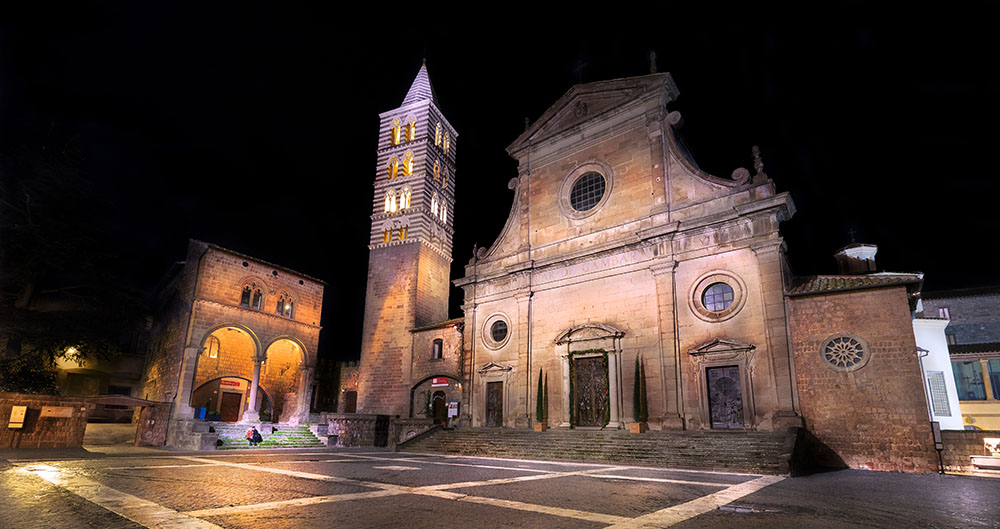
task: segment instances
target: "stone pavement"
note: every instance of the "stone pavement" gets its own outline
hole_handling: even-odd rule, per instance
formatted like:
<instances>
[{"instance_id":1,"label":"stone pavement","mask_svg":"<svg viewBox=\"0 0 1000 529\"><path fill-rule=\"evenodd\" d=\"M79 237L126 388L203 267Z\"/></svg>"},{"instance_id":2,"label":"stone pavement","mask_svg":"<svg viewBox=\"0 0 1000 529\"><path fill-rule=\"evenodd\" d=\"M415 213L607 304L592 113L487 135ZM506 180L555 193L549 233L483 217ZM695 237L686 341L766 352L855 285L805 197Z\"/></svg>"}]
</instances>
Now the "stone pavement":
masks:
<instances>
[{"instance_id":1,"label":"stone pavement","mask_svg":"<svg viewBox=\"0 0 1000 529\"><path fill-rule=\"evenodd\" d=\"M110 453L74 450L44 454L0 453L9 460L0 469L0 528L151 527L191 528L396 527L603 527L626 528L671 527L686 529L714 527L841 528L873 527L1000 528L1000 480L960 476L916 475L858 471L843 471L796 478L630 466L462 457L337 449L236 452L187 452L117 448Z\"/></svg>"}]
</instances>

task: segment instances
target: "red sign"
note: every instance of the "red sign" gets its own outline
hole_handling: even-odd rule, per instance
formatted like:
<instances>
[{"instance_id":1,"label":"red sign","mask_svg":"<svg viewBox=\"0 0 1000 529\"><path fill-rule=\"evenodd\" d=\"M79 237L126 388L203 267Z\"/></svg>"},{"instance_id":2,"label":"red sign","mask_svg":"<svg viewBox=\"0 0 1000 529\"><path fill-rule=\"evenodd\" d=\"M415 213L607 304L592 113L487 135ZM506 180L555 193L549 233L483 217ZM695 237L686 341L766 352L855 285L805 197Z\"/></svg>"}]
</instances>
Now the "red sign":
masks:
<instances>
[{"instance_id":1,"label":"red sign","mask_svg":"<svg viewBox=\"0 0 1000 529\"><path fill-rule=\"evenodd\" d=\"M449 381L448 377L434 377L431 381L431 387L446 387L449 385Z\"/></svg>"},{"instance_id":2,"label":"red sign","mask_svg":"<svg viewBox=\"0 0 1000 529\"><path fill-rule=\"evenodd\" d=\"M241 386L241 382L239 381L225 380L221 380L219 385L226 386L232 386L239 387Z\"/></svg>"}]
</instances>

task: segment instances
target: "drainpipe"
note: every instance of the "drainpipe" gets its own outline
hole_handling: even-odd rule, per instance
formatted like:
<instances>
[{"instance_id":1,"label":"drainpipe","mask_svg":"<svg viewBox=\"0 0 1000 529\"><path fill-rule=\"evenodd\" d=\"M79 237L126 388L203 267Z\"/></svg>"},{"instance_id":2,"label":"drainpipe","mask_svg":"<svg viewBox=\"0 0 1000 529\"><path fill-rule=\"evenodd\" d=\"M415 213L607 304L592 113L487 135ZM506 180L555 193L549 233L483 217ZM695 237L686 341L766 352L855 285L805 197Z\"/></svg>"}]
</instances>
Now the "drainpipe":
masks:
<instances>
[{"instance_id":1,"label":"drainpipe","mask_svg":"<svg viewBox=\"0 0 1000 529\"><path fill-rule=\"evenodd\" d=\"M917 347L916 352L922 380L922 386L924 390L929 420L933 422L934 420L932 409L932 404L930 400L929 388L928 387L923 363L923 359L929 355L929 351L923 348Z\"/></svg>"}]
</instances>

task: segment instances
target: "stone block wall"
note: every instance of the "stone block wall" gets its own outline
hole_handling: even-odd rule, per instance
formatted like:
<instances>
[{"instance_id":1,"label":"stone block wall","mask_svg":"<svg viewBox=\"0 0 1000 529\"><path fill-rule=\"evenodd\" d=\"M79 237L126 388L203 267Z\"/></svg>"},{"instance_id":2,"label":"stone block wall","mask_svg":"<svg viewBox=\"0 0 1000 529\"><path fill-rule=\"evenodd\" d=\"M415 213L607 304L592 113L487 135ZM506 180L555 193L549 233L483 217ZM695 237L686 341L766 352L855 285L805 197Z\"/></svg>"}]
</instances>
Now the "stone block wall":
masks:
<instances>
[{"instance_id":1,"label":"stone block wall","mask_svg":"<svg viewBox=\"0 0 1000 529\"><path fill-rule=\"evenodd\" d=\"M389 442L390 419L389 415L365 414L345 414L323 413L320 418L327 423L327 435L338 435L337 446L346 447L387 447Z\"/></svg>"},{"instance_id":2,"label":"stone block wall","mask_svg":"<svg viewBox=\"0 0 1000 529\"><path fill-rule=\"evenodd\" d=\"M0 448L59 448L81 446L86 432L88 406L84 400L79 398L9 393L0 393ZM24 426L20 429L8 429L13 406L28 406ZM68 417L40 417L42 408L52 406L72 408L72 415Z\"/></svg>"},{"instance_id":3,"label":"stone block wall","mask_svg":"<svg viewBox=\"0 0 1000 529\"><path fill-rule=\"evenodd\" d=\"M963 295L950 296L945 293L931 293L922 299L923 313L926 317L939 317L939 309L947 307L951 319L945 333L954 335L957 344L1000 342L1000 317L997 312L1000 308L1000 292L995 289L982 289L982 292Z\"/></svg>"},{"instance_id":4,"label":"stone block wall","mask_svg":"<svg viewBox=\"0 0 1000 529\"><path fill-rule=\"evenodd\" d=\"M790 331L800 407L806 427L834 458L819 462L824 465L879 470L919 472L934 471L937 463L911 323L906 287L900 286L886 288L822 294L788 298ZM870 344L870 358L866 365L854 371L842 372L827 367L820 354L821 345L834 333L850 333L861 337Z\"/></svg>"},{"instance_id":5,"label":"stone block wall","mask_svg":"<svg viewBox=\"0 0 1000 529\"><path fill-rule=\"evenodd\" d=\"M977 455L984 456L991 455L985 450L984 438L1000 438L1000 431L978 430L942 430L942 439L944 447L942 455L946 471L961 471L968 472L974 470L969 457Z\"/></svg>"}]
</instances>

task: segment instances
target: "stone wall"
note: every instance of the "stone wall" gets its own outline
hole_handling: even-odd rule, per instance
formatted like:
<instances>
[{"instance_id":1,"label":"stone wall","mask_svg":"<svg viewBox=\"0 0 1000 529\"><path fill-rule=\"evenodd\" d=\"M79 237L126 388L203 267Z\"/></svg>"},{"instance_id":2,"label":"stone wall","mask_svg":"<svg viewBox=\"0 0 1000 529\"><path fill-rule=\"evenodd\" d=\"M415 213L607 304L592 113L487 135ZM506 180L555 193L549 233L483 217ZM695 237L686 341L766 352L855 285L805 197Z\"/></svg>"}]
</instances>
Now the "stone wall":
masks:
<instances>
[{"instance_id":1,"label":"stone wall","mask_svg":"<svg viewBox=\"0 0 1000 529\"><path fill-rule=\"evenodd\" d=\"M8 393L0 393L0 449L17 448L57 448L81 446L86 432L88 409L88 405L85 400L80 398ZM24 425L21 429L8 429L12 410L14 405L27 407ZM58 417L39 417L43 407L60 407L71 408L71 416L66 418Z\"/></svg>"},{"instance_id":2,"label":"stone wall","mask_svg":"<svg viewBox=\"0 0 1000 529\"><path fill-rule=\"evenodd\" d=\"M928 293L922 298L923 314L927 317L939 317L941 308L948 308L950 321L944 333L954 335L957 344L1000 342L1000 317L997 312L1000 307L1000 291L994 289L979 289L965 292L960 295L952 295L948 292Z\"/></svg>"},{"instance_id":3,"label":"stone wall","mask_svg":"<svg viewBox=\"0 0 1000 529\"><path fill-rule=\"evenodd\" d=\"M327 435L338 435L337 446L346 447L386 447L389 443L390 417L386 415L368 414L341 414L323 413L320 419L328 424Z\"/></svg>"},{"instance_id":4,"label":"stone wall","mask_svg":"<svg viewBox=\"0 0 1000 529\"><path fill-rule=\"evenodd\" d=\"M944 448L942 455L946 471L973 471L973 466L969 457L977 455L991 455L985 450L984 438L1000 438L1000 431L974 430L942 430L942 437Z\"/></svg>"},{"instance_id":5,"label":"stone wall","mask_svg":"<svg viewBox=\"0 0 1000 529\"><path fill-rule=\"evenodd\" d=\"M806 427L821 445L829 449L828 456L818 463L825 465L878 470L921 472L934 471L937 463L911 323L906 287L900 286L886 288L823 294L788 298L790 331L800 407ZM820 347L835 333L849 333L862 338L870 345L869 360L862 368L850 372L837 371L827 366L820 354Z\"/></svg>"}]
</instances>

